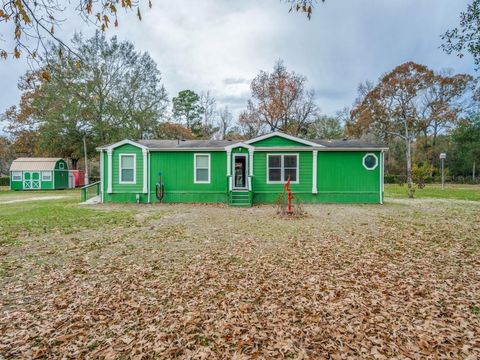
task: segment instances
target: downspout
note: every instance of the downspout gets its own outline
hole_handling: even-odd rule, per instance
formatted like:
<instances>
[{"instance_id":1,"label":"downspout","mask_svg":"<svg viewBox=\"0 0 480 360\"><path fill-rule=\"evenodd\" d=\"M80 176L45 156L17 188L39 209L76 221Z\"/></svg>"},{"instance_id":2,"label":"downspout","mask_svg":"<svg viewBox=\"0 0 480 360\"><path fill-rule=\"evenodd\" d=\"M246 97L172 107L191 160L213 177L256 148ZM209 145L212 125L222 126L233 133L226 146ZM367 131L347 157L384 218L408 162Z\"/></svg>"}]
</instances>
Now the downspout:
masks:
<instances>
[{"instance_id":1,"label":"downspout","mask_svg":"<svg viewBox=\"0 0 480 360\"><path fill-rule=\"evenodd\" d=\"M150 184L150 166L151 162L150 157L150 152L149 150L147 157L147 189L148 193L147 198L148 203L151 203Z\"/></svg>"},{"instance_id":2,"label":"downspout","mask_svg":"<svg viewBox=\"0 0 480 360\"><path fill-rule=\"evenodd\" d=\"M317 164L318 154L318 150L313 150L312 153L312 171L313 175L312 184L312 194L316 194L318 193L317 184L317 176L318 178L317 169Z\"/></svg>"},{"instance_id":3,"label":"downspout","mask_svg":"<svg viewBox=\"0 0 480 360\"><path fill-rule=\"evenodd\" d=\"M100 150L100 189L101 203L104 203L104 151L102 150Z\"/></svg>"},{"instance_id":4,"label":"downspout","mask_svg":"<svg viewBox=\"0 0 480 360\"><path fill-rule=\"evenodd\" d=\"M381 150L380 159L380 204L382 204L384 203L383 199L384 195L384 150Z\"/></svg>"},{"instance_id":5,"label":"downspout","mask_svg":"<svg viewBox=\"0 0 480 360\"><path fill-rule=\"evenodd\" d=\"M112 175L113 168L112 161L113 163L112 154L112 149L110 148L108 149L107 150L107 165L108 167L107 172L108 170L107 177L108 177L107 182L107 193L111 194L113 191L112 192L113 173Z\"/></svg>"}]
</instances>

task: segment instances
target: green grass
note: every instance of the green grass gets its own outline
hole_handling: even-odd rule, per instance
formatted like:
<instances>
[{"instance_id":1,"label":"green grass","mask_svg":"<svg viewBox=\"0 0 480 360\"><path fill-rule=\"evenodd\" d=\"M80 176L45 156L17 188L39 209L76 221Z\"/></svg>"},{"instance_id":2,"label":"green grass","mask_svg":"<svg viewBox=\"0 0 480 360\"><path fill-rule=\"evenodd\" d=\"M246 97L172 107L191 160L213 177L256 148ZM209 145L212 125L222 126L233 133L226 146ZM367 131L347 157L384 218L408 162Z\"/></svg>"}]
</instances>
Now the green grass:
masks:
<instances>
[{"instance_id":1,"label":"green grass","mask_svg":"<svg viewBox=\"0 0 480 360\"><path fill-rule=\"evenodd\" d=\"M480 185L470 185L448 184L442 190L441 185L435 184L430 184L421 189L416 189L415 194L415 198L431 198L450 199L461 200L480 201ZM406 185L401 186L394 184L385 184L385 196L388 198L408 198Z\"/></svg>"},{"instance_id":2,"label":"green grass","mask_svg":"<svg viewBox=\"0 0 480 360\"><path fill-rule=\"evenodd\" d=\"M68 234L87 229L94 230L119 225L125 226L136 223L132 211L107 211L78 205L79 200L76 196L64 199L22 202L7 204L0 204L0 244L13 244L19 241L22 237L30 235L53 234Z\"/></svg>"}]
</instances>

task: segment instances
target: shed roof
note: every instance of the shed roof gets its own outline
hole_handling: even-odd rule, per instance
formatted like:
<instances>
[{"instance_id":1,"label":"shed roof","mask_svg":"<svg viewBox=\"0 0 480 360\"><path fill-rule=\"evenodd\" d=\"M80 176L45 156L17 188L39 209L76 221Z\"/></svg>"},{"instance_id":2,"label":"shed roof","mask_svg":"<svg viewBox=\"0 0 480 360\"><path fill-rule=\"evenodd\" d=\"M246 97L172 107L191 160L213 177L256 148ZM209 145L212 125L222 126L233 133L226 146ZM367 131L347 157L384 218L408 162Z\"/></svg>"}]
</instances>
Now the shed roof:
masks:
<instances>
[{"instance_id":1,"label":"shed roof","mask_svg":"<svg viewBox=\"0 0 480 360\"><path fill-rule=\"evenodd\" d=\"M57 161L61 160L61 158L18 158L11 163L10 171L45 171L54 170L56 165Z\"/></svg>"}]
</instances>

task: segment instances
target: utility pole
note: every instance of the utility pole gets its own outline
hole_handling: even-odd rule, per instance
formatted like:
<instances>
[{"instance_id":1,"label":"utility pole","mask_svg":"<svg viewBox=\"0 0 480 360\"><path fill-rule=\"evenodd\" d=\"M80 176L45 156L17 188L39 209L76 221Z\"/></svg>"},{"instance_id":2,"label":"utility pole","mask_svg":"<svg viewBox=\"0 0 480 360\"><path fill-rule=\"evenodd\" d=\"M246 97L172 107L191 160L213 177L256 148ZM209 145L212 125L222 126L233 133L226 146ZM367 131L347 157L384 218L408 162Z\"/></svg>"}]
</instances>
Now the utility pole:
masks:
<instances>
[{"instance_id":1,"label":"utility pole","mask_svg":"<svg viewBox=\"0 0 480 360\"><path fill-rule=\"evenodd\" d=\"M444 161L446 158L446 153L440 153L441 165L441 170L442 176L441 174L442 180L442 189L444 189L445 178L444 175Z\"/></svg>"},{"instance_id":2,"label":"utility pole","mask_svg":"<svg viewBox=\"0 0 480 360\"><path fill-rule=\"evenodd\" d=\"M476 163L474 159L473 163L472 176L473 183L475 183L476 177L476 172L475 174L476 168Z\"/></svg>"},{"instance_id":3,"label":"utility pole","mask_svg":"<svg viewBox=\"0 0 480 360\"><path fill-rule=\"evenodd\" d=\"M83 136L84 155L85 168L84 181L84 185L88 185L89 184L88 167L87 147L86 144L86 138L87 137Z\"/></svg>"}]
</instances>

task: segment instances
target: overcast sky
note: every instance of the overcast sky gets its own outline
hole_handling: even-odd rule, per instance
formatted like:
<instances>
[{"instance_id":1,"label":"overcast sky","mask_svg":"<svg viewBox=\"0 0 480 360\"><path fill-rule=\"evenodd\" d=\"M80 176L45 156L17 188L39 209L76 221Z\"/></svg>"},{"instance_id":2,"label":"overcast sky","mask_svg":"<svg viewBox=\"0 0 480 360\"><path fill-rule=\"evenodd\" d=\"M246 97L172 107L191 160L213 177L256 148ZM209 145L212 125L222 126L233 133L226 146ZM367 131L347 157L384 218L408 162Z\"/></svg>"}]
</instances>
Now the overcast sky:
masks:
<instances>
[{"instance_id":1,"label":"overcast sky","mask_svg":"<svg viewBox=\"0 0 480 360\"><path fill-rule=\"evenodd\" d=\"M177 1L153 0L153 9L143 9L143 21L139 22L133 14L121 18L120 28L106 33L133 42L138 50L149 52L157 63L170 98L186 88L199 92L210 90L216 98L219 106L228 106L237 114L245 105L250 93L249 83L259 70L270 70L277 58L283 59L288 69L307 76L309 86L315 90L318 104L324 113L333 115L337 111L352 104L358 84L366 80L377 80L383 73L404 62L411 60L427 65L435 70L450 68L457 72L474 73L473 62L469 56L462 59L444 54L439 47L441 43L440 35L458 24L460 12L466 8L467 0L328 0L323 4L318 4L310 22L304 15L288 13L289 6L280 0L189 0ZM0 60L0 112L19 102L17 79L28 69L24 60ZM58 33L65 41L71 38L75 30L90 34L95 30L74 17ZM1 24L0 31L4 38L12 37Z\"/></svg>"}]
</instances>

